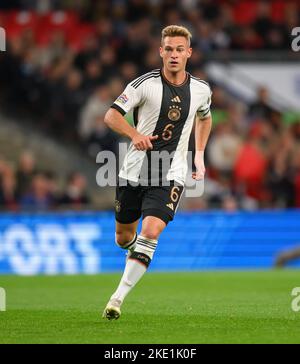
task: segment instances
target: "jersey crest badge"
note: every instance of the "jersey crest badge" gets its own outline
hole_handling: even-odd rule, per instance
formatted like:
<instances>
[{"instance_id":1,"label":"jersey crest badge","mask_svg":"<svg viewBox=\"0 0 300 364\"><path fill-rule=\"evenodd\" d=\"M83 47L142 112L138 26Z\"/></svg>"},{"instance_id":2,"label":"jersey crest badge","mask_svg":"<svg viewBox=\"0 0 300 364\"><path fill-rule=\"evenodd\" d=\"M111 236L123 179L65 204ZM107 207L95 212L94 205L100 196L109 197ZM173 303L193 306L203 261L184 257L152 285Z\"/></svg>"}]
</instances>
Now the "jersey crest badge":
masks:
<instances>
[{"instance_id":1,"label":"jersey crest badge","mask_svg":"<svg viewBox=\"0 0 300 364\"><path fill-rule=\"evenodd\" d=\"M177 106L170 106L170 111L169 109L168 116L169 120L174 121L178 121L180 118L181 114L180 110L182 109Z\"/></svg>"}]
</instances>

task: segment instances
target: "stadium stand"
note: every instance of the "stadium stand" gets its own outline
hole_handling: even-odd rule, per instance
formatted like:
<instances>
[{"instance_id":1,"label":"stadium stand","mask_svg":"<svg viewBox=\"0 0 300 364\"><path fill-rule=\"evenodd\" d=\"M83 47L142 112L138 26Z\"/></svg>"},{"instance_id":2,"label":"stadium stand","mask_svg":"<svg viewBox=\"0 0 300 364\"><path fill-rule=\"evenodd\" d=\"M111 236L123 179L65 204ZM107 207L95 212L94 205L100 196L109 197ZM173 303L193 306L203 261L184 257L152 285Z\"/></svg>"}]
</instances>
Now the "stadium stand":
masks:
<instances>
[{"instance_id":1,"label":"stadium stand","mask_svg":"<svg viewBox=\"0 0 300 364\"><path fill-rule=\"evenodd\" d=\"M0 3L0 25L7 30L8 50L0 54L0 78L1 110L17 122L45 134L60 144L70 146L94 162L97 152L103 149L115 150L119 137L107 129L103 122L104 111L120 93L126 83L144 72L160 66L160 59L157 53L160 37L159 31L164 24L177 23L185 24L192 30L194 54L189 65L189 72L210 82L213 90L213 116L215 124L206 155L207 175L205 196L200 201L184 200L182 205L183 209L206 209L210 208L243 209L300 207L300 152L300 114L292 116L284 110L273 107L267 88L257 89L257 99L249 101L212 79L206 68L209 60L215 57L226 57L229 61L242 51L253 57L264 57L266 50L293 57L290 51L291 36L290 29L300 24L300 1L216 1L207 0L199 1L145 1L141 0L119 1L76 1L17 1ZM95 192L92 197L92 206L95 197L99 197Z\"/></svg>"}]
</instances>

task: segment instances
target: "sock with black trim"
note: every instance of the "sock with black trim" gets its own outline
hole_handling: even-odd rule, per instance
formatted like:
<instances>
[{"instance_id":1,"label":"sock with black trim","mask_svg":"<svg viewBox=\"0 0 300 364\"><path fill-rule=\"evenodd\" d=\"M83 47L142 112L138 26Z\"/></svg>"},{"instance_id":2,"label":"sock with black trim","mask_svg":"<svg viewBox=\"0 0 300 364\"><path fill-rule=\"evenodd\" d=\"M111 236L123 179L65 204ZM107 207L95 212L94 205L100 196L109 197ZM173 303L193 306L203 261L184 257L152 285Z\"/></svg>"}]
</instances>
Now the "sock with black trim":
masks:
<instances>
[{"instance_id":1,"label":"sock with black trim","mask_svg":"<svg viewBox=\"0 0 300 364\"><path fill-rule=\"evenodd\" d=\"M139 235L136 241L136 245L135 249L130 256L126 264L124 272L118 287L114 294L110 297L122 301L141 278L144 274L149 266L153 257L158 241L154 239L149 239Z\"/></svg>"}]
</instances>

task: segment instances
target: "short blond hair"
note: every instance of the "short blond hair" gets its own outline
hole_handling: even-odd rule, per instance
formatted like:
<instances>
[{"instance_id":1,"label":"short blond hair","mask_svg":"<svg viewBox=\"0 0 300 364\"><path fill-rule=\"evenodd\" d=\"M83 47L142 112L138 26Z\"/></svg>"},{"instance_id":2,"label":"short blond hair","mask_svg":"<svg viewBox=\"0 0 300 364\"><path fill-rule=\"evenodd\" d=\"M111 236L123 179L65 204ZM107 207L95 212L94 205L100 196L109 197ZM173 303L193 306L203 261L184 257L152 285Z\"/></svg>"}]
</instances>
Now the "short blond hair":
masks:
<instances>
[{"instance_id":1,"label":"short blond hair","mask_svg":"<svg viewBox=\"0 0 300 364\"><path fill-rule=\"evenodd\" d=\"M169 25L162 30L162 35L161 42L163 45L163 41L165 37L172 37L181 36L186 38L188 42L188 43L190 47L192 35L190 31L185 27L183 26L173 25Z\"/></svg>"}]
</instances>

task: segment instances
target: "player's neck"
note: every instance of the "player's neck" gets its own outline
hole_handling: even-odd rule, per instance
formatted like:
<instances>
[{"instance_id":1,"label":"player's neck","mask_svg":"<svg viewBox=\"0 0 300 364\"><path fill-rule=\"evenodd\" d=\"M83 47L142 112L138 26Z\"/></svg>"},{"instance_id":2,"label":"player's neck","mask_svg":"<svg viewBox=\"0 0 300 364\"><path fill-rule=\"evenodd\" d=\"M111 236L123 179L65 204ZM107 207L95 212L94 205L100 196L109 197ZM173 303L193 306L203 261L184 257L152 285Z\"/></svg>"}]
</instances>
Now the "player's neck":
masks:
<instances>
[{"instance_id":1,"label":"player's neck","mask_svg":"<svg viewBox=\"0 0 300 364\"><path fill-rule=\"evenodd\" d=\"M162 72L165 79L169 82L175 85L180 85L184 83L186 79L187 75L185 70L183 70L179 72L171 72L166 69L163 66Z\"/></svg>"}]
</instances>

